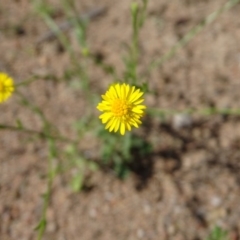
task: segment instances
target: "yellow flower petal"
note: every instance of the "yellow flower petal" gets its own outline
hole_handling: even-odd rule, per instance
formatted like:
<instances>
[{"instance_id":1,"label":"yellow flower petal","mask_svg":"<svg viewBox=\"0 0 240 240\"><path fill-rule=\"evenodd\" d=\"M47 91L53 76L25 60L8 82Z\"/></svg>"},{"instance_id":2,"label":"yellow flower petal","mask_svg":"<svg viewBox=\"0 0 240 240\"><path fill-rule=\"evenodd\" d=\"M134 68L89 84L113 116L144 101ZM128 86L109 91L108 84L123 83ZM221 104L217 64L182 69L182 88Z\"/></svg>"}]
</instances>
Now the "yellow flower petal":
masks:
<instances>
[{"instance_id":1,"label":"yellow flower petal","mask_svg":"<svg viewBox=\"0 0 240 240\"><path fill-rule=\"evenodd\" d=\"M134 105L137 105L143 102L145 100L143 99L138 99L140 100L136 100L134 103L133 101Z\"/></svg>"},{"instance_id":2,"label":"yellow flower petal","mask_svg":"<svg viewBox=\"0 0 240 240\"><path fill-rule=\"evenodd\" d=\"M112 117L112 113L110 112L106 112L99 116L100 119L102 119L102 123L104 123L108 122L111 117Z\"/></svg>"},{"instance_id":3,"label":"yellow flower petal","mask_svg":"<svg viewBox=\"0 0 240 240\"><path fill-rule=\"evenodd\" d=\"M112 123L109 129L110 132L112 132L116 125L117 120L118 119L114 118Z\"/></svg>"},{"instance_id":4,"label":"yellow flower petal","mask_svg":"<svg viewBox=\"0 0 240 240\"><path fill-rule=\"evenodd\" d=\"M117 117L115 126L114 131L115 132L117 132L119 128L120 124L120 121Z\"/></svg>"},{"instance_id":5,"label":"yellow flower petal","mask_svg":"<svg viewBox=\"0 0 240 240\"><path fill-rule=\"evenodd\" d=\"M0 72L0 103L6 101L12 94L14 90L14 84L12 78L6 74L2 72Z\"/></svg>"},{"instance_id":6,"label":"yellow flower petal","mask_svg":"<svg viewBox=\"0 0 240 240\"><path fill-rule=\"evenodd\" d=\"M121 135L124 135L125 133L125 124L126 123L122 122L121 123L120 131Z\"/></svg>"},{"instance_id":7,"label":"yellow flower petal","mask_svg":"<svg viewBox=\"0 0 240 240\"><path fill-rule=\"evenodd\" d=\"M142 104L144 100L142 97L144 93L140 89L136 89L135 86L131 86L125 83L121 84L117 83L118 84L112 84L104 95L102 95L102 101L97 105L97 109L103 113L99 117L104 125L106 123L105 129L107 129L111 132L113 131L115 132L120 131L120 135L124 135L126 131L131 131L132 127L138 128L141 123L142 123L139 119L143 117L146 107L146 106Z\"/></svg>"},{"instance_id":8,"label":"yellow flower petal","mask_svg":"<svg viewBox=\"0 0 240 240\"><path fill-rule=\"evenodd\" d=\"M130 102L134 103L134 102L140 98L143 94L143 92L140 92L139 88L138 91L133 94L130 99Z\"/></svg>"}]
</instances>

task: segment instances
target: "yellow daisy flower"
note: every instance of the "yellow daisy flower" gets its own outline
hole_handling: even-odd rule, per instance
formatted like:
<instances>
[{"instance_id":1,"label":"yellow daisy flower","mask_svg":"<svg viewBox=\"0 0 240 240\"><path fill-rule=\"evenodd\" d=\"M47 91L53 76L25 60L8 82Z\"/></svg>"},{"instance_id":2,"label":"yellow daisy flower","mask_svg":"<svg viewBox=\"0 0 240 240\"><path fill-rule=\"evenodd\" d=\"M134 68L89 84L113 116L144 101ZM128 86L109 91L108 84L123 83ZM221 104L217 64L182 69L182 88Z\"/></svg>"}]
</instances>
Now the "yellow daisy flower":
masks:
<instances>
[{"instance_id":1,"label":"yellow daisy flower","mask_svg":"<svg viewBox=\"0 0 240 240\"><path fill-rule=\"evenodd\" d=\"M102 95L103 100L98 104L97 109L102 112L99 118L101 119L102 123L106 125L105 129L108 129L111 133L114 129L114 132L116 132L120 129L121 136L125 134L126 130L130 131L133 126L138 128L141 123L140 118L143 116L146 106L141 104L144 100L142 97L144 93L139 90L141 89L136 89L135 86L131 86L125 83L121 84L117 83L118 84L111 85L109 89L104 96Z\"/></svg>"},{"instance_id":2,"label":"yellow daisy flower","mask_svg":"<svg viewBox=\"0 0 240 240\"><path fill-rule=\"evenodd\" d=\"M6 74L2 72L0 72L0 103L4 102L5 101L11 96L13 91L14 91L14 86L12 78L10 77Z\"/></svg>"}]
</instances>

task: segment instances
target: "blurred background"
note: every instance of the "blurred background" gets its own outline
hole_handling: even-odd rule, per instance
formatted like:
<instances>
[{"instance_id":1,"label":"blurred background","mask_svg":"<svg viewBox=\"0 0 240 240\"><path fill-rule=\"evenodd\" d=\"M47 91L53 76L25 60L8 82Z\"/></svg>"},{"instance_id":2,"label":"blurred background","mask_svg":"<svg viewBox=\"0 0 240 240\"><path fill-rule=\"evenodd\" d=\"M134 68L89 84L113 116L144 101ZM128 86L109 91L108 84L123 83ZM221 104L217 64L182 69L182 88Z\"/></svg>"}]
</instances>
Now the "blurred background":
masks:
<instances>
[{"instance_id":1,"label":"blurred background","mask_svg":"<svg viewBox=\"0 0 240 240\"><path fill-rule=\"evenodd\" d=\"M136 1L146 19L138 34L138 85L145 88L145 103L148 108L141 127L123 137L107 133L99 121L96 105L111 83L129 78L128 59L133 31L132 25L133 13L130 0L48 0L44 1L12 0L0 0L0 71L8 73L18 85L17 90L7 102L0 105L1 116L0 123L0 240L21 239L70 240L134 240L138 239L151 240L215 240L223 239L236 240L240 239L240 101L240 1L212 0L149 0L144 11L145 1Z\"/></svg>"}]
</instances>

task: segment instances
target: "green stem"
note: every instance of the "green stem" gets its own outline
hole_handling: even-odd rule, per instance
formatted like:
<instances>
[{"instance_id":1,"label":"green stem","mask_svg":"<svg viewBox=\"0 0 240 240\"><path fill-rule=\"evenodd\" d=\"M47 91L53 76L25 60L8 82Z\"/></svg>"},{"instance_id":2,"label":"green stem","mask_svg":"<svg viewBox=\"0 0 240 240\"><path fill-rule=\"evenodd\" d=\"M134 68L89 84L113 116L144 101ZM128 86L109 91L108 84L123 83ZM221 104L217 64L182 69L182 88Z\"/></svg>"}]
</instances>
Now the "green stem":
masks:
<instances>
[{"instance_id":1,"label":"green stem","mask_svg":"<svg viewBox=\"0 0 240 240\"><path fill-rule=\"evenodd\" d=\"M39 223L38 234L37 240L41 240L45 231L47 223L46 213L50 202L51 192L53 181L55 173L53 166L53 160L55 156L56 158L55 149L55 144L53 140L51 139L49 139L48 144L50 153L48 159L48 174L47 189L46 193L44 195L44 204L41 219Z\"/></svg>"},{"instance_id":2,"label":"green stem","mask_svg":"<svg viewBox=\"0 0 240 240\"><path fill-rule=\"evenodd\" d=\"M18 83L15 84L15 87L20 87L18 86L26 85L35 81L37 78L36 76L33 76L28 79L24 81L22 81Z\"/></svg>"},{"instance_id":3,"label":"green stem","mask_svg":"<svg viewBox=\"0 0 240 240\"><path fill-rule=\"evenodd\" d=\"M179 111L172 109L160 109L148 108L147 111L148 114L158 116L170 116L183 113L188 114L195 114L208 116L209 115L214 115L218 114L227 115L240 115L240 109L232 109L224 108L226 109L211 108L195 109L187 109L183 111Z\"/></svg>"},{"instance_id":4,"label":"green stem","mask_svg":"<svg viewBox=\"0 0 240 240\"><path fill-rule=\"evenodd\" d=\"M66 142L75 143L76 141L72 139L67 138L62 136L55 136L48 134L47 134L43 132L29 129L16 127L17 126L6 125L0 124L0 129L7 130L15 131L20 132L24 132L24 133L37 135L41 138L47 138L61 141Z\"/></svg>"}]
</instances>

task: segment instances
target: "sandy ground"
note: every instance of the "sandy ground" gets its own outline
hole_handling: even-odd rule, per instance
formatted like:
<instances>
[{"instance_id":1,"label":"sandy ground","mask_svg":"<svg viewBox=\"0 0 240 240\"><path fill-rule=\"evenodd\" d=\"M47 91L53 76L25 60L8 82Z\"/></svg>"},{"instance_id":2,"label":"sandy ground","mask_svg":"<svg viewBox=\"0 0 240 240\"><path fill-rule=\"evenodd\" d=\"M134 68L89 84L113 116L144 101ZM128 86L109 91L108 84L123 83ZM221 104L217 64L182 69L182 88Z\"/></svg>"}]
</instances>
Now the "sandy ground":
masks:
<instances>
[{"instance_id":1,"label":"sandy ground","mask_svg":"<svg viewBox=\"0 0 240 240\"><path fill-rule=\"evenodd\" d=\"M89 176L91 188L76 194L71 189L66 176L58 175L54 180L50 205L47 214L48 224L43 240L114 240L133 240L137 239L152 240L196 240L204 239L216 224L229 231L230 240L240 240L240 147L240 117L223 115L205 116L197 114L190 118L186 128L179 126L180 115L162 120L147 115L143 127L135 133L153 145L153 151L142 159L136 154L132 167L133 171L125 181L118 180L111 172L97 171ZM183 110L192 108L201 109L210 107L225 108L240 108L240 102L240 6L237 5L204 30L173 58L147 75L150 89L154 90L156 94L147 96L146 104L150 107L165 109ZM43 205L42 194L46 191L47 181L46 177L48 151L45 141L32 138L27 134L1 130L0 140L0 240L27 240L36 239L35 227L40 218ZM36 41L49 29L27 0L18 0L12 1L0 0L0 70L9 73L17 83L36 74L43 76L51 75L62 79L66 71L72 67L68 53L62 50L57 40L47 41L37 47ZM204 1L178 0L151 0L149 4L146 23L140 37L141 59L140 74L144 74L144 67L154 59L165 53L190 29L225 2L221 0ZM129 8L130 0L79 1L77 9L80 13L99 6L105 6L107 11L89 23L87 34L88 42L92 53L103 58L103 62L116 67L118 74L122 74L123 67L122 58L125 52L124 44L130 39L131 33ZM74 132L71 126L76 119L80 119L87 112L84 92L73 87L65 81L56 82L41 79L20 90L29 101L33 102L43 110L49 120L61 127L61 133L74 138ZM17 119L30 129L41 130L42 124L38 117L17 101L18 97L14 96L1 106L1 124L15 125ZM107 75L99 68L95 67L90 73L91 90L97 93L102 93L111 81L111 77ZM99 144L89 131L88 143L80 147L93 153ZM57 0L51 2L55 10L55 21L60 22L66 18ZM75 51L79 50L71 29L67 34ZM93 67L90 63L89 70Z\"/></svg>"}]
</instances>

